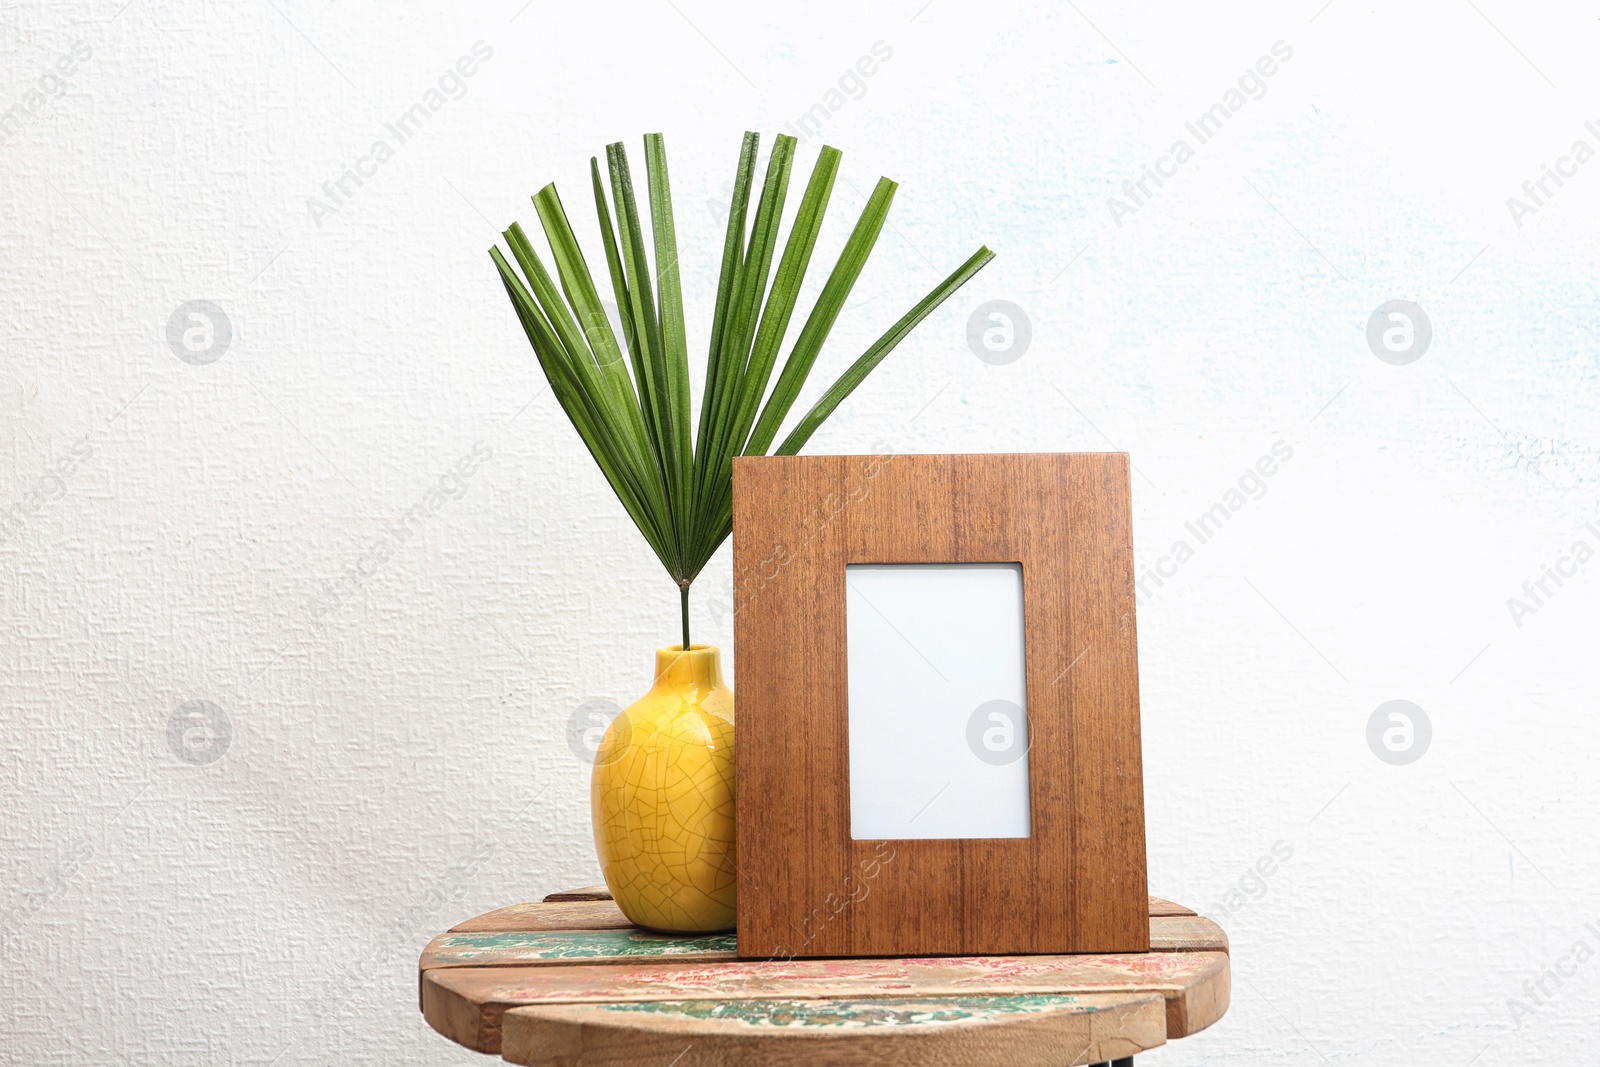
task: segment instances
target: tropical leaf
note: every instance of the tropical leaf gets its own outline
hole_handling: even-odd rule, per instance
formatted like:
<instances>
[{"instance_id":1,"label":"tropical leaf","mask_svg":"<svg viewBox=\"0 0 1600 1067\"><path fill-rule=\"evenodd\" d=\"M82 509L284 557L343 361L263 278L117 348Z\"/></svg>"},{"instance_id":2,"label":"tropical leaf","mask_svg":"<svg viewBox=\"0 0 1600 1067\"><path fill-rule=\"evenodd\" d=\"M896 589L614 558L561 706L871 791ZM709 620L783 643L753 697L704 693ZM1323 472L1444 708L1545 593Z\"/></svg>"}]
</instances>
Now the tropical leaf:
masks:
<instances>
[{"instance_id":1,"label":"tropical leaf","mask_svg":"<svg viewBox=\"0 0 1600 1067\"><path fill-rule=\"evenodd\" d=\"M880 178L773 383L771 382L821 228L841 160L838 149L822 147L772 276L796 142L787 134L776 137L754 213L747 226L759 146L758 134L744 134L726 232L697 430L692 415L681 273L664 141L659 134L645 135L646 189L651 214L648 247L623 144L607 145L605 182L598 159L591 159L591 179L607 269L621 320L622 340L618 341L567 215L552 184L533 197L556 273L553 279L528 235L514 222L503 234L517 268L495 247L489 253L555 397L626 510L680 589L684 648L690 647L688 592L693 581L731 532L731 467L734 456L766 454L801 392L887 219L896 184ZM772 454L795 455L833 412L920 322L994 257L982 247L859 356L793 427Z\"/></svg>"}]
</instances>

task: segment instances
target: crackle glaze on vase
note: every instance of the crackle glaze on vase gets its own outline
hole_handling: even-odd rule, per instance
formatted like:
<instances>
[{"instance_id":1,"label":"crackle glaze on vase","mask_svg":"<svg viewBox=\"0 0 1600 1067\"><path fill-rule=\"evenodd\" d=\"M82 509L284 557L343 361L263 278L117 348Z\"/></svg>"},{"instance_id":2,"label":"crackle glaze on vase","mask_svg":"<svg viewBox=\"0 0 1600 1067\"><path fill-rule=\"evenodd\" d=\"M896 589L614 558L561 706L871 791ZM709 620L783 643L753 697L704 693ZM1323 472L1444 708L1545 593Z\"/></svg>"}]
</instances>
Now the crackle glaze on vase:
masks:
<instances>
[{"instance_id":1,"label":"crackle glaze on vase","mask_svg":"<svg viewBox=\"0 0 1600 1067\"><path fill-rule=\"evenodd\" d=\"M697 644L657 649L655 683L647 694L618 715L608 728L597 751L591 790L594 835L604 880L621 911L636 925L668 933L731 931L735 923L734 740L734 693L723 681L718 647Z\"/></svg>"}]
</instances>

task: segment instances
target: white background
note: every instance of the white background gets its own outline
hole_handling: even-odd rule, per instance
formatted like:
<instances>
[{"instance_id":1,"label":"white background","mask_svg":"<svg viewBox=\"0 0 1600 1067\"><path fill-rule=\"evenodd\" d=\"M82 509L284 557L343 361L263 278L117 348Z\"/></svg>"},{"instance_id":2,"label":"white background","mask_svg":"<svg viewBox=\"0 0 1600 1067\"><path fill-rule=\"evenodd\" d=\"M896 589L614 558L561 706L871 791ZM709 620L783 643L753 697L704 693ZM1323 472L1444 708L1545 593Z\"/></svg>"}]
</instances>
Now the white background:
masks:
<instances>
[{"instance_id":1,"label":"white background","mask_svg":"<svg viewBox=\"0 0 1600 1067\"><path fill-rule=\"evenodd\" d=\"M845 163L816 263L828 265L878 175L903 183L889 227L818 368L827 379L981 242L1000 257L905 344L812 441L809 452L1128 450L1134 459L1136 551L1149 568L1278 441L1293 457L1141 606L1139 621L1151 890L1218 916L1233 939L1234 1005L1218 1027L1149 1057L1153 1065L1592 1063L1600 962L1588 959L1535 1005L1524 988L1582 941L1600 951L1594 562L1517 626L1505 605L1597 520L1597 160L1517 226L1505 203L1600 118L1600 28L1589 5L1470 2L1114 5L924 1L721 7L699 0L627 5L73 1L0 7L6 111L79 39L93 54L0 150L0 286L4 320L0 507L51 493L0 546L1 1058L24 1064L481 1064L429 1031L416 1012L415 957L428 936L475 912L595 880L582 745L585 701L629 702L647 687L654 647L677 637L677 597L552 401L484 251L550 179L583 221L589 155L657 129L668 137L696 353L703 353L726 189L744 128L771 135L818 103L878 40L894 53L825 124ZM1294 57L1119 228L1107 205L1280 39ZM318 226L307 206L480 39L494 50L466 87ZM1432 347L1408 367L1379 361L1364 338L1372 310L1392 298L1419 302L1432 322ZM1392 698L1425 708L1434 738L1416 762L1390 766L1367 747L1367 717ZM168 317L196 298L221 306L234 334L220 360L197 367L167 346ZM967 318L987 300L1013 301L1032 323L1030 348L1004 367L975 358ZM193 699L222 708L233 734L218 760L186 763L168 743L168 719ZM480 440L494 455L380 566L370 550ZM731 645L727 555L695 587L696 638ZM358 563L370 574L317 621L311 600ZM87 435L91 451L58 491L47 475ZM1250 874L1280 841L1293 855L1264 880Z\"/></svg>"}]
</instances>

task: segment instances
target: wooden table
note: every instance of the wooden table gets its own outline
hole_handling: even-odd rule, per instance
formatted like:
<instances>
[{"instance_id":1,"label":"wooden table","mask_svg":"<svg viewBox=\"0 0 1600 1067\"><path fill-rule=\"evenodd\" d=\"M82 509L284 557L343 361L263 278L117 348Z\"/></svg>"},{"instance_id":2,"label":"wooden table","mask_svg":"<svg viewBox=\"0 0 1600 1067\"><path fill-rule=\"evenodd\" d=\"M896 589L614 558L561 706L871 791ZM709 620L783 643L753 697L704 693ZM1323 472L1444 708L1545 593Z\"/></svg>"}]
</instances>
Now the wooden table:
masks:
<instances>
[{"instance_id":1,"label":"wooden table","mask_svg":"<svg viewBox=\"0 0 1600 1067\"><path fill-rule=\"evenodd\" d=\"M465 1046L519 1064L547 1067L786 1067L802 1064L1051 1067L1104 1063L1131 1064L1133 1055L1203 1029L1220 1019L1230 1003L1228 940L1218 925L1177 904L1150 897L1151 953L1121 955L738 961L732 935L667 937L631 926L602 886L553 894L540 903L512 905L464 922L430 942L420 958L421 1012L438 1032Z\"/></svg>"}]
</instances>

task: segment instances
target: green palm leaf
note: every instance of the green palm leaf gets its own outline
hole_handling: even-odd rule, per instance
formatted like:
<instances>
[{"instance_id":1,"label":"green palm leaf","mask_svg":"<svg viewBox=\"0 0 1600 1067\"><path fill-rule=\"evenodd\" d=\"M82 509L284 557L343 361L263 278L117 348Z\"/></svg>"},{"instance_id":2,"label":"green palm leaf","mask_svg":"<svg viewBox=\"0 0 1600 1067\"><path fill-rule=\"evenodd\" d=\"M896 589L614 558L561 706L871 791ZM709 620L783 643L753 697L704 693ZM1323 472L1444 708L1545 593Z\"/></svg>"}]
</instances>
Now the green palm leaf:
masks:
<instances>
[{"instance_id":1,"label":"green palm leaf","mask_svg":"<svg viewBox=\"0 0 1600 1067\"><path fill-rule=\"evenodd\" d=\"M680 589L684 648L689 647L688 594L691 583L731 532L731 464L736 455L766 455L801 391L886 221L896 184L881 178L786 357L769 394L768 389L824 219L842 155L831 146L821 149L772 277L795 146L792 136L776 137L753 219L746 226L759 146L758 134L745 133L735 179L707 357L705 390L694 434L680 268L664 141L659 134L645 135L646 187L650 211L649 249L623 145L606 147L609 200L597 158L591 160L591 179L607 269L621 319L622 343L618 342L573 229L552 184L533 197L556 273L553 279L526 233L515 223L503 234L520 274L497 247L489 253L555 397L631 518ZM859 356L794 426L772 454L793 455L912 329L994 257L982 247Z\"/></svg>"}]
</instances>

